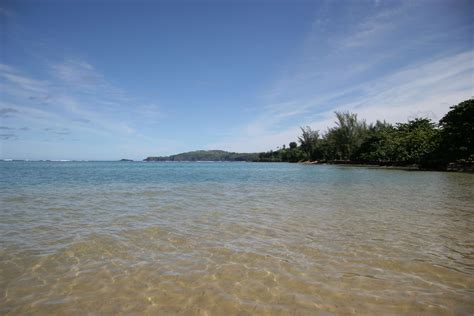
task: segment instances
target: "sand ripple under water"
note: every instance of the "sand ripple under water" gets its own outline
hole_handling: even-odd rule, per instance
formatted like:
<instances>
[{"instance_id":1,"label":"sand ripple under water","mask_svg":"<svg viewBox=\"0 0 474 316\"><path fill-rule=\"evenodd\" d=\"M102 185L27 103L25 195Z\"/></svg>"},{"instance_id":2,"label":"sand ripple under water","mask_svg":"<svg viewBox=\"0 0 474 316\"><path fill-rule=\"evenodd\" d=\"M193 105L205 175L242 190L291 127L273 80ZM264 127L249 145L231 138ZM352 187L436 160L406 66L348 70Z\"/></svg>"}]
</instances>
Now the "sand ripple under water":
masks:
<instances>
[{"instance_id":1,"label":"sand ripple under water","mask_svg":"<svg viewBox=\"0 0 474 316\"><path fill-rule=\"evenodd\" d=\"M0 315L119 315L348 315L352 314L391 315L469 315L474 313L474 175L430 172L413 172L346 167L232 163L204 164L128 163L1 163L0 199Z\"/></svg>"}]
</instances>

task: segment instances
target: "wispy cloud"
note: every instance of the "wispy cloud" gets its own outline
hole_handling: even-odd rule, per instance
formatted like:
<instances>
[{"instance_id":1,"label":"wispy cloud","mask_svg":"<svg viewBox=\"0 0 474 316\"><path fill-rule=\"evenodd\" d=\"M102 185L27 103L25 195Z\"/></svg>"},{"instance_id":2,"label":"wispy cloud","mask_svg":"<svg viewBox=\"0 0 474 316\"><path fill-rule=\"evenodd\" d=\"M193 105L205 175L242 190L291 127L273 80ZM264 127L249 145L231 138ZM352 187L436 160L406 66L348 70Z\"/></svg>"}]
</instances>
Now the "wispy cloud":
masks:
<instances>
[{"instance_id":1,"label":"wispy cloud","mask_svg":"<svg viewBox=\"0 0 474 316\"><path fill-rule=\"evenodd\" d=\"M42 129L44 130L44 131L53 133L59 135L67 135L71 134L71 132L69 128L59 128L61 129L53 128L48 128L50 127Z\"/></svg>"},{"instance_id":2,"label":"wispy cloud","mask_svg":"<svg viewBox=\"0 0 474 316\"><path fill-rule=\"evenodd\" d=\"M1 72L2 75L7 81L16 86L24 92L29 93L39 94L43 94L47 93L48 89L45 82L43 82L36 80L17 74L13 72Z\"/></svg>"},{"instance_id":3,"label":"wispy cloud","mask_svg":"<svg viewBox=\"0 0 474 316\"><path fill-rule=\"evenodd\" d=\"M401 2L399 5L381 10L363 19L353 27L353 31L348 33L350 34L338 40L338 44L343 48L353 48L379 42L380 39L400 28L406 18L406 11L413 8L417 4L409 2Z\"/></svg>"},{"instance_id":4,"label":"wispy cloud","mask_svg":"<svg viewBox=\"0 0 474 316\"><path fill-rule=\"evenodd\" d=\"M87 124L91 123L91 121L87 119L79 118L75 119L73 119L74 122L78 122Z\"/></svg>"},{"instance_id":5,"label":"wispy cloud","mask_svg":"<svg viewBox=\"0 0 474 316\"><path fill-rule=\"evenodd\" d=\"M0 111L0 118L6 118L10 117L15 114L19 112L19 111L13 108L1 108Z\"/></svg>"},{"instance_id":6,"label":"wispy cloud","mask_svg":"<svg viewBox=\"0 0 474 316\"><path fill-rule=\"evenodd\" d=\"M8 65L0 64L0 86L2 91L9 106L0 110L0 117L10 117L21 112L21 117L30 121L33 120L37 122L43 121L43 125L47 125L53 116L56 124L100 134L108 133L116 137L134 134L137 138L141 136L134 126L141 118L145 121L149 119L158 120L161 116L161 111L155 104L142 102L129 95L109 82L90 64L84 61L72 60L66 60L65 62L48 64L49 74L38 80ZM60 132L64 135L73 133Z\"/></svg>"},{"instance_id":7,"label":"wispy cloud","mask_svg":"<svg viewBox=\"0 0 474 316\"><path fill-rule=\"evenodd\" d=\"M105 78L95 67L84 61L67 59L62 63L45 63L42 68L47 70L33 74L9 65L0 64L0 89L2 96L0 103L0 118L9 120L9 125L15 128L19 135L5 132L1 137L3 154L26 158L31 157L25 146L46 152L52 157L68 159L80 157L86 158L101 157L110 159L128 150L134 153L126 156L137 159L157 151L157 147L161 151L174 152L178 143L170 141L159 135L149 135L149 131L157 125L164 116L162 109L156 100L148 100L133 95L117 87ZM57 148L66 148L65 156L59 152ZM80 146L71 147L69 142L80 144ZM45 141L49 144L46 148Z\"/></svg>"},{"instance_id":8,"label":"wispy cloud","mask_svg":"<svg viewBox=\"0 0 474 316\"><path fill-rule=\"evenodd\" d=\"M17 137L17 135L12 133L7 133L3 134L0 134L0 139L5 140L16 139Z\"/></svg>"},{"instance_id":9,"label":"wispy cloud","mask_svg":"<svg viewBox=\"0 0 474 316\"><path fill-rule=\"evenodd\" d=\"M301 125L323 130L334 123L334 110L349 110L370 121L381 118L393 122L419 115L427 115L437 120L454 104L473 95L473 54L470 42L473 27L466 9L473 6L466 1L454 4L404 1L348 1L342 5L338 2L321 0L315 5L307 5L316 11L312 22L307 19L309 13L286 29L268 20L276 29L260 30L268 33L253 54L245 54L246 47L235 47L235 53L224 57L210 53L202 61L178 64L181 58L196 58L191 50L182 50L183 55L164 54L158 61L153 53L146 53L136 65L123 67L124 76L112 78L109 70L122 66L116 62L137 57L119 52L120 41L113 41L116 45L100 46L100 40L90 44L85 37L72 37L77 45L64 45L41 33L47 23L34 35L30 30L33 20L19 33L20 26L10 30L12 57L9 64L0 64L0 111L1 125L15 130L3 129L2 150L25 156L35 148L49 155L59 155L63 149L79 155L85 152L91 157L113 157L123 151L135 158L141 155L169 153L204 146L240 151L267 150L295 140ZM249 72L239 56L265 58L261 69L257 63ZM72 34L57 32L58 39L67 44ZM117 52L119 58L103 60L104 47L108 54ZM271 43L281 41L283 49L273 52ZM87 47L88 52L63 49L69 47ZM232 84L222 85L224 78L232 78ZM157 85L161 100L153 98ZM190 71L202 80L190 80ZM209 58L209 71L203 71L208 64ZM210 47L197 47L204 51ZM146 78L140 85L136 81ZM190 45L200 45L197 40ZM246 39L243 33L238 39Z\"/></svg>"},{"instance_id":10,"label":"wispy cloud","mask_svg":"<svg viewBox=\"0 0 474 316\"><path fill-rule=\"evenodd\" d=\"M75 85L79 85L81 88L88 87L94 88L98 85L102 85L105 81L101 75L96 71L92 65L84 61L78 60L68 60L61 63L52 64L51 68L55 76L56 76L60 79Z\"/></svg>"},{"instance_id":11,"label":"wispy cloud","mask_svg":"<svg viewBox=\"0 0 474 316\"><path fill-rule=\"evenodd\" d=\"M389 122L401 122L411 118L422 116L429 117L437 121L448 111L450 106L472 97L474 93L474 50L450 56L416 64L388 75L361 83L345 90L324 94L314 97L301 98L283 103L271 104L264 107L264 111L253 121L239 129L240 137L229 137L220 142L210 144L208 148L223 148L235 151L250 150L267 150L295 140L299 132L299 126L309 125L316 129L324 131L329 127L334 125L334 111L350 111L358 113L360 117L372 122L378 119L385 119Z\"/></svg>"},{"instance_id":12,"label":"wispy cloud","mask_svg":"<svg viewBox=\"0 0 474 316\"><path fill-rule=\"evenodd\" d=\"M323 131L334 124L334 111L353 111L369 121L384 119L390 122L399 122L418 116L427 116L437 121L448 111L449 107L474 95L474 50L449 46L433 48L441 38L445 42L455 34L467 36L468 31L458 25L441 30L422 25L416 19L420 17L419 10L423 7L420 3L406 2L374 3L373 7L350 2L344 7L329 1L323 1L317 10L314 21L297 53L282 67L280 73L260 98L261 105L253 120L235 129L233 134L209 145L210 148L224 148L232 150L267 150L296 139L300 126L308 125Z\"/></svg>"},{"instance_id":13,"label":"wispy cloud","mask_svg":"<svg viewBox=\"0 0 474 316\"><path fill-rule=\"evenodd\" d=\"M112 84L91 64L83 60L77 60L69 59L59 63L53 63L49 65L51 76L56 79L63 87L67 88L70 93L74 93L82 95L92 94L94 96L100 95L98 102L111 104L130 101L131 103L132 99L126 93Z\"/></svg>"}]
</instances>

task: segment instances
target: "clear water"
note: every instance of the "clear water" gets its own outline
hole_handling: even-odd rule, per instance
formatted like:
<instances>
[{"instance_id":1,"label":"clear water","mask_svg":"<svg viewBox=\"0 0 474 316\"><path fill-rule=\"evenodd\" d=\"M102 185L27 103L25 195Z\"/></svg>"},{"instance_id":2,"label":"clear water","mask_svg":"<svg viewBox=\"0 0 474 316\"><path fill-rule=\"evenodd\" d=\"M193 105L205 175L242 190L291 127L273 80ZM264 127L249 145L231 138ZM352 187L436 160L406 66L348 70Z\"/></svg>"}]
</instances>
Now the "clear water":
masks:
<instances>
[{"instance_id":1,"label":"clear water","mask_svg":"<svg viewBox=\"0 0 474 316\"><path fill-rule=\"evenodd\" d=\"M0 314L77 315L91 314L278 315L384 314L467 315L474 313L474 174L417 172L350 167L254 163L32 162L0 162Z\"/></svg>"}]
</instances>

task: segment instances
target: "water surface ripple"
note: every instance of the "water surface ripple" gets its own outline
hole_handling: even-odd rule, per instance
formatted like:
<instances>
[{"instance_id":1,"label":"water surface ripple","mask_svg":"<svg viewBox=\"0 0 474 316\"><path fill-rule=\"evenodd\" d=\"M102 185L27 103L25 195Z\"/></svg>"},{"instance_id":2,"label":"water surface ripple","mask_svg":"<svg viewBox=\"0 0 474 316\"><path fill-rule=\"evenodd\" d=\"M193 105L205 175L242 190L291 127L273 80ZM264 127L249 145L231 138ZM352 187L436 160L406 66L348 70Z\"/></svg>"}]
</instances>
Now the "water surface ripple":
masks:
<instances>
[{"instance_id":1,"label":"water surface ripple","mask_svg":"<svg viewBox=\"0 0 474 316\"><path fill-rule=\"evenodd\" d=\"M457 173L415 172L349 167L254 163L149 163L107 162L0 162L0 314L13 315L157 314L200 315L337 315L364 314L468 315L474 313L474 175Z\"/></svg>"}]
</instances>

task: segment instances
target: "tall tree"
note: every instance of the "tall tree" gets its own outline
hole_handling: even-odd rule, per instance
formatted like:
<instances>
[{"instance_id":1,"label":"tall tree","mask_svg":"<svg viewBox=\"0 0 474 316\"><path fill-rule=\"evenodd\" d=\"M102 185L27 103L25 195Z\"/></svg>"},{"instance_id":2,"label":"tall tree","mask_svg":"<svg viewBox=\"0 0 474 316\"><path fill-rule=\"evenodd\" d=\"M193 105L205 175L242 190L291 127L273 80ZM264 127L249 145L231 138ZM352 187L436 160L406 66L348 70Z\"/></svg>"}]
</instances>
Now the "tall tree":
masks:
<instances>
[{"instance_id":1,"label":"tall tree","mask_svg":"<svg viewBox=\"0 0 474 316\"><path fill-rule=\"evenodd\" d=\"M365 120L359 121L357 118L357 114L348 112L335 112L337 120L336 123L336 127L329 130L328 134L333 134L328 136L333 140L336 147L336 152L339 157L337 158L348 160L353 158L353 154L362 143L367 131L367 125Z\"/></svg>"},{"instance_id":2,"label":"tall tree","mask_svg":"<svg viewBox=\"0 0 474 316\"><path fill-rule=\"evenodd\" d=\"M316 154L315 152L317 148L319 136L319 131L315 130L313 130L308 126L304 127L306 128L301 127L302 135L298 137L298 139L300 143L301 148L305 154L306 155L306 159L311 160L315 158Z\"/></svg>"},{"instance_id":3,"label":"tall tree","mask_svg":"<svg viewBox=\"0 0 474 316\"><path fill-rule=\"evenodd\" d=\"M439 122L441 129L441 143L440 147L441 151L440 155L443 155L446 162L453 162L461 159L474 161L474 99L470 99L451 107L451 109Z\"/></svg>"},{"instance_id":4,"label":"tall tree","mask_svg":"<svg viewBox=\"0 0 474 316\"><path fill-rule=\"evenodd\" d=\"M391 160L390 154L394 152L393 147L393 136L395 129L392 125L384 121L377 120L377 123L369 125L367 134L362 143L355 154L356 160L371 162L387 162Z\"/></svg>"},{"instance_id":5,"label":"tall tree","mask_svg":"<svg viewBox=\"0 0 474 316\"><path fill-rule=\"evenodd\" d=\"M396 132L392 141L396 145L392 147L392 151L390 155L392 159L398 162L422 164L436 149L438 144L437 139L438 131L435 127L435 125L429 118L417 118L406 123L396 123Z\"/></svg>"}]
</instances>

